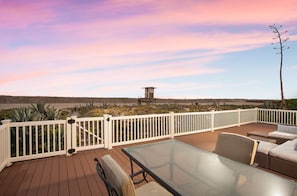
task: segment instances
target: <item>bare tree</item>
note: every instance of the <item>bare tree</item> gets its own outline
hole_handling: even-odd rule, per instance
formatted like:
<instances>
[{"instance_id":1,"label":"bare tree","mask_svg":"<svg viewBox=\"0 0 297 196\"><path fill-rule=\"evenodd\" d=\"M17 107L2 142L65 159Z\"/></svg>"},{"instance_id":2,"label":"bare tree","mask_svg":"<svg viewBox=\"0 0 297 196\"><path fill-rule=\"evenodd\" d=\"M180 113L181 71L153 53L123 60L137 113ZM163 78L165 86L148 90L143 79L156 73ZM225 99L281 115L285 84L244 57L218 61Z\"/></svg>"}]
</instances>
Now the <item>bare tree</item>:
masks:
<instances>
[{"instance_id":1,"label":"bare tree","mask_svg":"<svg viewBox=\"0 0 297 196\"><path fill-rule=\"evenodd\" d=\"M289 37L284 38L285 34L289 31L282 31L282 25L276 26L278 25L274 25L276 24L268 26L272 29L272 31L275 35L276 36L272 38L275 40L277 40L277 42L271 44L279 44L278 46L273 48L274 49L278 50L280 51L276 53L279 54L280 54L280 71L279 75L280 79L281 100L281 107L282 109L286 109L286 104L284 96L283 87L282 73L283 61L283 51L287 49L289 49L289 47L287 47L283 44L288 41Z\"/></svg>"}]
</instances>

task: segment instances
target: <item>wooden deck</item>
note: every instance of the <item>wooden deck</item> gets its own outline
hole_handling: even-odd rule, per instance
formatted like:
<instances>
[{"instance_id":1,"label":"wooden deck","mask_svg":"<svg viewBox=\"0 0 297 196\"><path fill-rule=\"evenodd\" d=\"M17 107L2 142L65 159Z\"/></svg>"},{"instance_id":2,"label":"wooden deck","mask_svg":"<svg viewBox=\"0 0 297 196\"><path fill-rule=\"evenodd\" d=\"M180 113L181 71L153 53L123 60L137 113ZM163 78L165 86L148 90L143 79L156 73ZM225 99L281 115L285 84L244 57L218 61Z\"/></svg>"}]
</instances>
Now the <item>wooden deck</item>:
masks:
<instances>
[{"instance_id":1,"label":"wooden deck","mask_svg":"<svg viewBox=\"0 0 297 196\"><path fill-rule=\"evenodd\" d=\"M104 185L101 181L96 172L95 167L94 157L100 157L106 154L110 154L117 160L127 173L130 173L130 167L128 158L121 152L122 145L109 150L103 149L99 149L79 152L72 156L59 156L20 162L15 163L11 166L3 170L0 174L0 195L53 195L55 196L60 195L64 196L71 195L71 196L78 195L107 195ZM259 124L251 124L238 127L223 129L213 132L209 132L190 135L177 137L174 138L182 141L209 151L214 150L217 134L222 131L234 132L246 135L247 132L260 130L269 132L277 128L273 125Z\"/></svg>"}]
</instances>

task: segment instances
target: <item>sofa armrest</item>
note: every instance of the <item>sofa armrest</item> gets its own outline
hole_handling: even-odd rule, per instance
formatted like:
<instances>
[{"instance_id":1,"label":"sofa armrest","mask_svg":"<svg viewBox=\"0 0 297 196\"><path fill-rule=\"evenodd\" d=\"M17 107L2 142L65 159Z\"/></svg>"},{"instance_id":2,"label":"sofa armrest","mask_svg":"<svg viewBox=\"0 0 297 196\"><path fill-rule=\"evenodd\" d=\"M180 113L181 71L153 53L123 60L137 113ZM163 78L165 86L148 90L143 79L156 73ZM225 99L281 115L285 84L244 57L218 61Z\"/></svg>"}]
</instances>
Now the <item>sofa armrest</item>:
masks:
<instances>
[{"instance_id":1,"label":"sofa armrest","mask_svg":"<svg viewBox=\"0 0 297 196\"><path fill-rule=\"evenodd\" d=\"M270 137L278 138L282 138L290 140L297 138L297 134L294 134L285 132L277 131L272 131L274 132L269 132L268 135Z\"/></svg>"},{"instance_id":2,"label":"sofa armrest","mask_svg":"<svg viewBox=\"0 0 297 196\"><path fill-rule=\"evenodd\" d=\"M288 133L295 134L297 135L297 126L292 126L279 124L277 125L277 129L276 131Z\"/></svg>"}]
</instances>

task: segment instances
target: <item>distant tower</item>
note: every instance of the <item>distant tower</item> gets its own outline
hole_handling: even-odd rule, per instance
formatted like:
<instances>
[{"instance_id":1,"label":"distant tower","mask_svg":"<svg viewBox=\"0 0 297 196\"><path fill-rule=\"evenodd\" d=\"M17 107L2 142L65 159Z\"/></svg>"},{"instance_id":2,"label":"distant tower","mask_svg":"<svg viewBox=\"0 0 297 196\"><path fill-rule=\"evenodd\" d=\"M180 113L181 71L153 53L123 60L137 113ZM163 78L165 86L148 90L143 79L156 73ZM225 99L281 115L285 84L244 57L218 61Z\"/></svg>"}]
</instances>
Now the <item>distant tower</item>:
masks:
<instances>
[{"instance_id":1,"label":"distant tower","mask_svg":"<svg viewBox=\"0 0 297 196\"><path fill-rule=\"evenodd\" d=\"M149 104L153 102L154 100L154 89L157 87L144 87L145 91L145 97L143 98L139 98L138 100L139 104L145 103Z\"/></svg>"},{"instance_id":2,"label":"distant tower","mask_svg":"<svg viewBox=\"0 0 297 196\"><path fill-rule=\"evenodd\" d=\"M146 99L150 99L150 100L154 99L154 89L157 87L144 87L145 89L145 97Z\"/></svg>"}]
</instances>

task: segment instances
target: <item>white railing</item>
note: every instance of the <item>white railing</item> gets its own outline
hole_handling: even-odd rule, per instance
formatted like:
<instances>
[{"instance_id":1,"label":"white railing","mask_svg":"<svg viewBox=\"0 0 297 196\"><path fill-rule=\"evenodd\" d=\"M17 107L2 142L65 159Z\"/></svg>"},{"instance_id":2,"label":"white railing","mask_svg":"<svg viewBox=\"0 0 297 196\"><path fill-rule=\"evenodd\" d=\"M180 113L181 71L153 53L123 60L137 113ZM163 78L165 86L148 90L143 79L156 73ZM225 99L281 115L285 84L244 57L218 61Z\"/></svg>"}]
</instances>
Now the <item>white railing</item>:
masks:
<instances>
[{"instance_id":1,"label":"white railing","mask_svg":"<svg viewBox=\"0 0 297 196\"><path fill-rule=\"evenodd\" d=\"M170 137L171 131L170 116L171 114L156 114L152 115L146 115L130 116L116 117L112 117L111 124L111 132L112 130L111 138L111 142L113 146L139 142Z\"/></svg>"},{"instance_id":2,"label":"white railing","mask_svg":"<svg viewBox=\"0 0 297 196\"><path fill-rule=\"evenodd\" d=\"M192 134L195 133L209 131L213 130L213 117L214 111L210 111L212 112L205 112L185 113L178 113L174 114L174 128L173 126L175 136L180 135Z\"/></svg>"},{"instance_id":3,"label":"white railing","mask_svg":"<svg viewBox=\"0 0 297 196\"><path fill-rule=\"evenodd\" d=\"M247 109L243 110L239 109L239 114L240 114L238 118L239 118L239 121L240 125L252 123L258 122L257 116L258 110L261 110L257 108L253 108L255 109Z\"/></svg>"},{"instance_id":4,"label":"white railing","mask_svg":"<svg viewBox=\"0 0 297 196\"><path fill-rule=\"evenodd\" d=\"M194 112L192 113L174 113L146 115L114 117L110 115L105 115L101 117L78 118L74 116L70 117L65 120L43 121L19 122L11 122L7 120L2 121L3 125L0 126L0 171L7 165L12 162L58 155L65 154L69 155L78 151L99 148L111 148L115 146L164 138L171 138L177 136L215 130L229 127L258 122L275 124L279 124L297 125L297 111L281 110L256 109L241 109L225 111Z\"/></svg>"},{"instance_id":5,"label":"white railing","mask_svg":"<svg viewBox=\"0 0 297 196\"><path fill-rule=\"evenodd\" d=\"M114 146L122 145L144 141L166 138L183 135L215 130L250 123L257 122L257 109L248 109L244 110L238 109L239 110L221 111L200 112L188 113L174 113L164 114L146 115L132 116L114 117L110 116L111 122L110 129L111 135L108 136L108 148L112 148Z\"/></svg>"},{"instance_id":6,"label":"white railing","mask_svg":"<svg viewBox=\"0 0 297 196\"><path fill-rule=\"evenodd\" d=\"M65 140L66 136L66 125L65 120L56 120L54 121L42 121L20 122L14 122L8 123L10 132L10 138L8 150L10 151L10 161L12 162L45 157L58 155L65 154L66 146Z\"/></svg>"},{"instance_id":7,"label":"white railing","mask_svg":"<svg viewBox=\"0 0 297 196\"><path fill-rule=\"evenodd\" d=\"M253 109L244 109L246 110L240 109L236 110L216 111L214 113L214 118L213 116L214 122L213 128L214 130L221 129L231 127L236 125L239 126L245 124L257 122L257 108Z\"/></svg>"},{"instance_id":8,"label":"white railing","mask_svg":"<svg viewBox=\"0 0 297 196\"><path fill-rule=\"evenodd\" d=\"M258 112L258 122L262 122L272 124L281 124L297 126L297 111L295 110L284 110L266 109L259 109Z\"/></svg>"},{"instance_id":9,"label":"white railing","mask_svg":"<svg viewBox=\"0 0 297 196\"><path fill-rule=\"evenodd\" d=\"M9 128L8 123L11 121L9 120L5 120L1 122L4 124L0 126L0 171L8 165L9 165L10 152L8 147L9 147L10 144L9 139L10 139L9 134Z\"/></svg>"}]
</instances>

